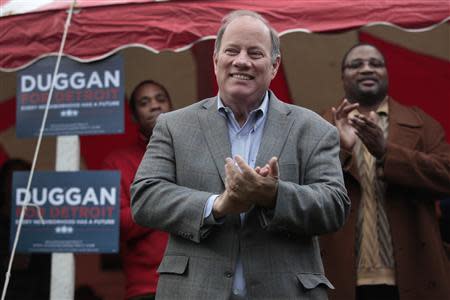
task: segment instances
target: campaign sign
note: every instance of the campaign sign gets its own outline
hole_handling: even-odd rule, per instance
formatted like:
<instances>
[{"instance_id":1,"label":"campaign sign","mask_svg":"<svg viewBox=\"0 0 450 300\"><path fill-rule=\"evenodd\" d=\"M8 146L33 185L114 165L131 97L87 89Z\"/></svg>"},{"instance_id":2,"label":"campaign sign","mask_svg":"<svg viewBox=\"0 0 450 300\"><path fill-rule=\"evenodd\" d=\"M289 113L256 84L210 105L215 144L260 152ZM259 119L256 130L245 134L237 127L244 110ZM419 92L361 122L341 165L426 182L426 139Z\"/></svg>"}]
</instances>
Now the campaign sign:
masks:
<instances>
[{"instance_id":1,"label":"campaign sign","mask_svg":"<svg viewBox=\"0 0 450 300\"><path fill-rule=\"evenodd\" d=\"M123 60L119 54L101 61L92 63L80 63L62 56L58 74L56 76L53 93L43 134L48 135L88 135L124 133L124 93ZM53 74L57 57L47 57L18 72L17 78L16 107L16 135L21 138L38 136L53 78Z\"/></svg>"},{"instance_id":2,"label":"campaign sign","mask_svg":"<svg viewBox=\"0 0 450 300\"><path fill-rule=\"evenodd\" d=\"M119 232L119 219L120 201L119 197L120 175L119 171L83 171L79 172L36 172L33 178L30 190L27 194L26 188L29 172L14 172L12 193L11 214L10 248L12 247L23 206L29 196L31 204L37 205L27 207L17 248L17 252L67 252L90 253L94 252L111 253L118 252ZM43 223L38 216L38 208L43 218Z\"/></svg>"}]
</instances>

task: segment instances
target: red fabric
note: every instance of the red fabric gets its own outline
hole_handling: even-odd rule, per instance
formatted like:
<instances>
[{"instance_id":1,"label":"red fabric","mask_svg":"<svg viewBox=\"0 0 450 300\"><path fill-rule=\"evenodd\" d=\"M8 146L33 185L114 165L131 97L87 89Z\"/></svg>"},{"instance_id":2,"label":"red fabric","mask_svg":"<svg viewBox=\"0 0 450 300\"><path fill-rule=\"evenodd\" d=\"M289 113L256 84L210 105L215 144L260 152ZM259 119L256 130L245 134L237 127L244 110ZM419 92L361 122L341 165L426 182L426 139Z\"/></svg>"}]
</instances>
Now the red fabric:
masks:
<instances>
[{"instance_id":1,"label":"red fabric","mask_svg":"<svg viewBox=\"0 0 450 300\"><path fill-rule=\"evenodd\" d=\"M129 189L141 160L144 154L148 140L140 134L138 141L128 147L112 152L105 160L103 164L103 169L120 170L121 174L120 211L120 235L122 264L126 280L126 298L150 293L154 294L156 291L158 276L156 271L162 259L166 246L168 237L167 233L142 227L134 223L131 213L130 202L130 194Z\"/></svg>"},{"instance_id":2,"label":"red fabric","mask_svg":"<svg viewBox=\"0 0 450 300\"><path fill-rule=\"evenodd\" d=\"M0 132L6 130L15 125L15 120L16 106L15 97L14 97L7 100L3 101L0 102Z\"/></svg>"},{"instance_id":3,"label":"red fabric","mask_svg":"<svg viewBox=\"0 0 450 300\"><path fill-rule=\"evenodd\" d=\"M414 52L394 44L385 41L366 33L361 32L359 37L360 41L372 44L382 52L385 57L389 74L389 94L400 103L411 106L418 106L438 121L444 128L446 132L447 140L450 141L450 62L422 54Z\"/></svg>"},{"instance_id":4,"label":"red fabric","mask_svg":"<svg viewBox=\"0 0 450 300\"><path fill-rule=\"evenodd\" d=\"M195 44L192 48L192 52L197 68L197 86L198 100L213 96L217 94L218 90L217 82L215 77L213 60L214 44L215 40L208 40ZM276 94L279 99L287 103L292 103L292 99L282 63L281 64L276 76L272 81L269 88Z\"/></svg>"},{"instance_id":5,"label":"red fabric","mask_svg":"<svg viewBox=\"0 0 450 300\"><path fill-rule=\"evenodd\" d=\"M199 100L217 95L218 89L217 83L214 70L213 58L214 46L215 40L207 40L195 44L191 49L194 59L196 63L197 83L197 99Z\"/></svg>"},{"instance_id":6,"label":"red fabric","mask_svg":"<svg viewBox=\"0 0 450 300\"><path fill-rule=\"evenodd\" d=\"M5 101L0 102L0 132L1 132L8 129L15 124L15 98L12 98ZM5 161L9 159L9 156L5 149L0 144L0 167L2 166Z\"/></svg>"},{"instance_id":7,"label":"red fabric","mask_svg":"<svg viewBox=\"0 0 450 300\"><path fill-rule=\"evenodd\" d=\"M1 145L0 146L0 167L2 166L5 161L9 159L9 157L7 153Z\"/></svg>"},{"instance_id":8,"label":"red fabric","mask_svg":"<svg viewBox=\"0 0 450 300\"><path fill-rule=\"evenodd\" d=\"M283 64L284 63L281 63L278 71L277 74L270 84L270 88L280 100L284 101L284 102L292 104L292 99L287 81L285 75Z\"/></svg>"},{"instance_id":9,"label":"red fabric","mask_svg":"<svg viewBox=\"0 0 450 300\"><path fill-rule=\"evenodd\" d=\"M159 51L168 49L173 50L186 47L202 38L215 35L223 16L234 9L249 9L261 13L280 33L301 28L317 32L344 30L362 26L368 23L384 21L408 28L423 28L440 22L449 16L448 0L425 1L421 0L382 0L378 1L352 0L307 1L303 0L261 0L257 1L245 0L225 0L195 1L186 1L148 2L83 8L72 17L64 52L81 59L99 59L125 45L141 44ZM58 52L67 15L66 10L53 10L19 15L14 15L0 18L0 68L12 70L32 61L42 55Z\"/></svg>"},{"instance_id":10,"label":"red fabric","mask_svg":"<svg viewBox=\"0 0 450 300\"><path fill-rule=\"evenodd\" d=\"M76 0L76 8L82 8L100 6L118 5L122 4L133 3L140 3L158 1L156 0ZM54 0L46 4L30 11L27 12L31 12L44 11L48 10L67 9L71 7L71 1L66 1Z\"/></svg>"}]
</instances>

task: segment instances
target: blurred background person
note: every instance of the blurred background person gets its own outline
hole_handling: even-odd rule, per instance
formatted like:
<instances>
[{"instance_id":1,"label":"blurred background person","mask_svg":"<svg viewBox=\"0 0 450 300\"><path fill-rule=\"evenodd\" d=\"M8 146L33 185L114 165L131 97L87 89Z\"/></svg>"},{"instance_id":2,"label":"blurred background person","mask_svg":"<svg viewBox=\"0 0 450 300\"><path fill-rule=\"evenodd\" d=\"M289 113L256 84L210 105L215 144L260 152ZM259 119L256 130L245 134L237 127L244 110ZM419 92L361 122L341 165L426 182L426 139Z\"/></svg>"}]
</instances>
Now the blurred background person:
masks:
<instances>
[{"instance_id":1,"label":"blurred background person","mask_svg":"<svg viewBox=\"0 0 450 300\"><path fill-rule=\"evenodd\" d=\"M6 299L11 300L21 300L26 299L41 300L49 300L49 295L51 262L51 258L50 254L38 253L26 254L16 253L11 271L11 275L6 295ZM12 194L12 180L14 171L28 171L32 168L30 163L21 159L10 159L5 161L3 165L0 169L0 266L1 270L0 279L0 287L3 288L6 271L7 271L10 257L9 243L10 239L10 225ZM35 209L33 206L26 209L31 210Z\"/></svg>"},{"instance_id":2,"label":"blurred background person","mask_svg":"<svg viewBox=\"0 0 450 300\"><path fill-rule=\"evenodd\" d=\"M157 117L162 113L169 112L172 108L171 99L165 87L159 83L152 80L146 80L139 83L134 89L130 96L129 105L131 113L139 128L139 134L136 142L128 147L114 151L105 158L102 168L119 170L121 174L121 182L120 241L121 245L120 250L121 260L126 282L126 299L141 300L154 299L158 278L157 269L163 256L166 246L168 237L166 233L160 231L142 227L134 223L131 214L129 189L153 131Z\"/></svg>"}]
</instances>

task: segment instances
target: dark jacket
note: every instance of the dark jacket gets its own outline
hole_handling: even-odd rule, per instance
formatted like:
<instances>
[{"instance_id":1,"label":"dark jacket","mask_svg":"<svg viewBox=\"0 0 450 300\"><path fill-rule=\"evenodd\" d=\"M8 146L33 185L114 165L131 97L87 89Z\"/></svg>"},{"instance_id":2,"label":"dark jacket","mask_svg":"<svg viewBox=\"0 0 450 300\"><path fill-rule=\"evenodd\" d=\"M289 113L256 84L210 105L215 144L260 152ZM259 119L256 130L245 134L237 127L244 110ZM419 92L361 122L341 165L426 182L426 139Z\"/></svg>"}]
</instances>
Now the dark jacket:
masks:
<instances>
[{"instance_id":1,"label":"dark jacket","mask_svg":"<svg viewBox=\"0 0 450 300\"><path fill-rule=\"evenodd\" d=\"M389 131L386 155L384 165L384 179L387 183L386 200L386 212L390 225L395 258L396 280L401 300L450 299L449 261L445 255L435 212L434 201L441 196L450 194L450 147L445 138L445 133L442 128L436 121L416 107L406 107L389 98ZM358 171L352 154L341 149L341 157L348 194L352 202L350 216L345 226L336 233L323 236L321 240L322 254L326 275L335 286L336 290L329 292L330 299L349 300L355 299L356 272L355 247L355 234L356 218L361 195ZM331 120L331 109L323 115L327 120Z\"/></svg>"}]
</instances>

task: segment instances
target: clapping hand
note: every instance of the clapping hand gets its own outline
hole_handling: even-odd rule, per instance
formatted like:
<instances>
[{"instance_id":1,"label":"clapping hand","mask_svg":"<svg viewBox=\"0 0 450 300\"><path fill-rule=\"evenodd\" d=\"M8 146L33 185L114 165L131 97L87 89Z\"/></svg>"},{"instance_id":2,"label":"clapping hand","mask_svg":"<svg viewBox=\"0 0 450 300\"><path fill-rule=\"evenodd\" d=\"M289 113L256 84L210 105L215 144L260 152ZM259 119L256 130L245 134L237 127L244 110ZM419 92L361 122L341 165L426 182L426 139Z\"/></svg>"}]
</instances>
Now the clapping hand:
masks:
<instances>
[{"instance_id":1,"label":"clapping hand","mask_svg":"<svg viewBox=\"0 0 450 300\"><path fill-rule=\"evenodd\" d=\"M251 168L238 154L233 161L230 157L226 159L225 170L226 176L225 189L224 193L219 196L214 203L213 210L214 217L219 218L227 214L246 212L254 205L270 208L275 207L278 178L279 173L277 160L274 156L264 167Z\"/></svg>"},{"instance_id":2,"label":"clapping hand","mask_svg":"<svg viewBox=\"0 0 450 300\"><path fill-rule=\"evenodd\" d=\"M383 134L383 130L377 125L379 119L378 114L371 110L368 117L364 115L356 115L350 118L349 122L354 129L355 134L359 137L368 150L375 158L380 159L383 157L386 151L386 142Z\"/></svg>"},{"instance_id":3,"label":"clapping hand","mask_svg":"<svg viewBox=\"0 0 450 300\"><path fill-rule=\"evenodd\" d=\"M337 108L333 107L332 108L333 123L334 123L338 130L340 135L341 146L348 151L352 151L356 141L357 136L356 131L349 120L349 113L358 107L360 105L357 103L350 103L346 98Z\"/></svg>"}]
</instances>

